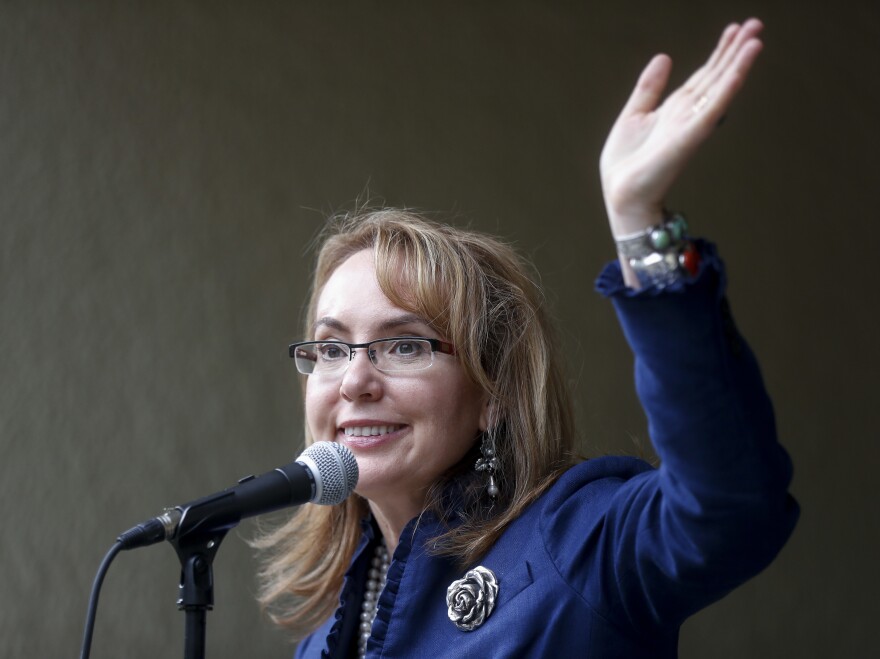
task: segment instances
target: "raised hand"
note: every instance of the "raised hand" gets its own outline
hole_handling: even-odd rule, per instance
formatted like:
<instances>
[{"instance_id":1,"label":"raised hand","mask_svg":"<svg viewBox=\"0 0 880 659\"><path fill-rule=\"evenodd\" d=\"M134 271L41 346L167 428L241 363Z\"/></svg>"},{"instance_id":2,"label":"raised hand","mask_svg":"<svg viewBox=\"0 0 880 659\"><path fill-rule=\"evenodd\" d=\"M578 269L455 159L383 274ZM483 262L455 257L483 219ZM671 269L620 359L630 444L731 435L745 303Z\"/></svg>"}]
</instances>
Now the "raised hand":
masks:
<instances>
[{"instance_id":1,"label":"raised hand","mask_svg":"<svg viewBox=\"0 0 880 659\"><path fill-rule=\"evenodd\" d=\"M685 84L660 102L669 78L672 62L668 56L661 54L654 57L643 71L630 97L610 132L600 159L602 185L612 233L617 237L642 230L661 221L665 196L691 157L716 126L745 80L751 67L763 46L758 36L764 26L758 19L749 19L741 25L731 24L724 31L717 46L707 62L690 77Z\"/></svg>"}]
</instances>

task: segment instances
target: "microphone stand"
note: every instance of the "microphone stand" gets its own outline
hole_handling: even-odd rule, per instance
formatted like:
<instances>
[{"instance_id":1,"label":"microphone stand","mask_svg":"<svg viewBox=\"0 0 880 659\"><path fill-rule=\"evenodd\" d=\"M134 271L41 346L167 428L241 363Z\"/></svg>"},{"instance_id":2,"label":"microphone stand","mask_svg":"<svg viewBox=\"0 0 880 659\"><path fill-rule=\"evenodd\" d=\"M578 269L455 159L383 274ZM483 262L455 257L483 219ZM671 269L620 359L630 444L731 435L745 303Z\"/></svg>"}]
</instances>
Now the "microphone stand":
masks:
<instances>
[{"instance_id":1,"label":"microphone stand","mask_svg":"<svg viewBox=\"0 0 880 659\"><path fill-rule=\"evenodd\" d=\"M98 590L111 560L121 550L144 546L167 540L173 545L181 564L177 609L185 611L185 659L205 659L207 611L213 609L214 599L213 561L221 543L230 529L236 526L243 518L306 502L333 505L340 503L353 491L358 478L357 463L352 453L343 446L329 442L317 442L307 448L296 462L258 476L247 476L239 480L238 485L184 505L166 509L164 513L121 534L102 564L92 592L83 643L83 657L88 657Z\"/></svg>"},{"instance_id":2,"label":"microphone stand","mask_svg":"<svg viewBox=\"0 0 880 659\"><path fill-rule=\"evenodd\" d=\"M213 609L214 599L213 562L220 544L228 532L228 528L206 532L193 532L187 533L170 540L181 562L181 572L179 588L178 609L185 612L184 659L205 659L207 611Z\"/></svg>"}]
</instances>

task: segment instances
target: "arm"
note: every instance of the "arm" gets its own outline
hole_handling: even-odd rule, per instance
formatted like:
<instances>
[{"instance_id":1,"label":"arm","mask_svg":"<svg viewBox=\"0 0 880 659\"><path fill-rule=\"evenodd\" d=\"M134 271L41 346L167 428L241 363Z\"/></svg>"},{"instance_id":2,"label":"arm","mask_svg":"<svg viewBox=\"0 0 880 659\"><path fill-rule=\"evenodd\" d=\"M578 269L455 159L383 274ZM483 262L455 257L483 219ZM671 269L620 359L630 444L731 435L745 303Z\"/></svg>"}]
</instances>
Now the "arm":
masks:
<instances>
[{"instance_id":1,"label":"arm","mask_svg":"<svg viewBox=\"0 0 880 659\"><path fill-rule=\"evenodd\" d=\"M659 293L654 289L635 292L624 287L618 263L611 263L597 282L599 291L611 297L635 357L636 388L647 417L651 439L662 461L659 469L627 480L611 496L602 527L605 551L596 556L602 567L593 573L611 575L614 593L604 614L628 621L635 633L651 628L668 629L764 569L774 558L791 533L798 515L797 505L787 492L791 477L791 462L777 440L772 404L764 388L756 359L735 328L726 299L724 269L711 244L703 246L704 259L699 276Z\"/></svg>"},{"instance_id":2,"label":"arm","mask_svg":"<svg viewBox=\"0 0 880 659\"><path fill-rule=\"evenodd\" d=\"M638 629L648 625L674 625L763 569L785 543L797 518L797 506L787 493L792 471L788 456L777 442L773 412L756 360L734 325L725 296L725 271L712 246L704 243L702 268L696 279L681 282L667 290L632 291L639 285L624 259L600 277L599 289L611 296L636 359L636 386L648 419L650 436L663 463L656 473L629 481L616 495L607 520L615 535L612 564L623 614ZM657 104L668 79L671 62L659 55L648 65L608 139L602 157L603 184L612 232L617 236L641 230L660 222L664 197L682 169L724 113L762 47L757 35L763 26L756 20L728 27L708 62L662 104Z\"/></svg>"},{"instance_id":3,"label":"arm","mask_svg":"<svg viewBox=\"0 0 880 659\"><path fill-rule=\"evenodd\" d=\"M661 54L654 57L642 73L630 97L610 132L600 159L602 187L612 233L616 238L643 230L662 221L663 199L690 159L715 128L745 80L762 47L758 36L764 26L756 19L750 19L741 25L733 24L727 27L710 59L689 78L685 84L660 102L670 75L672 63L669 57ZM625 260L620 259L624 280L631 288L639 288L638 282Z\"/></svg>"}]
</instances>

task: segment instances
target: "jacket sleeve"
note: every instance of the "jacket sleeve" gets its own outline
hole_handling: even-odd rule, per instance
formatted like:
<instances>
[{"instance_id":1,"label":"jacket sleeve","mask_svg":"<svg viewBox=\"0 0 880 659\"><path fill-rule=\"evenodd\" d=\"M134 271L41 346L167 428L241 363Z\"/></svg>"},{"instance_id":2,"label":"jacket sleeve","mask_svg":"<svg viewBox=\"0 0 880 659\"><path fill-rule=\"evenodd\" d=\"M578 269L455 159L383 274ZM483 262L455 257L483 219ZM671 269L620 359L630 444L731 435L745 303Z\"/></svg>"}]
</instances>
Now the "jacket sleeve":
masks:
<instances>
[{"instance_id":1,"label":"jacket sleeve","mask_svg":"<svg viewBox=\"0 0 880 659\"><path fill-rule=\"evenodd\" d=\"M788 455L777 441L773 410L753 354L734 326L726 298L724 268L711 243L699 243L703 259L698 277L662 290L648 288L637 291L624 287L618 262L610 264L599 277L596 289L611 298L635 358L635 386L647 417L649 434L662 463L658 469L638 475L614 490L603 526L610 551L604 554L607 593L612 593L613 608L637 629L645 625L674 626L763 569L771 562L792 532L799 510L787 491L793 470Z\"/></svg>"}]
</instances>

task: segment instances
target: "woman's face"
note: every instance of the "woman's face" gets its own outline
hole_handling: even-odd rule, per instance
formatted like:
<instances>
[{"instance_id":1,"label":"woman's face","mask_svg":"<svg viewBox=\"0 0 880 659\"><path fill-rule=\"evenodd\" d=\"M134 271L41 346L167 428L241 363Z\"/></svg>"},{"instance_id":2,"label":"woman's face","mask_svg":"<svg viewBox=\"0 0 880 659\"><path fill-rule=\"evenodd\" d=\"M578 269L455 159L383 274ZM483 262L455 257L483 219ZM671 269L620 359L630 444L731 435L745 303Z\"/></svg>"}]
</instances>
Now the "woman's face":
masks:
<instances>
[{"instance_id":1,"label":"woman's face","mask_svg":"<svg viewBox=\"0 0 880 659\"><path fill-rule=\"evenodd\" d=\"M364 350L358 350L343 374L313 374L308 377L306 395L306 417L313 439L338 441L351 449L357 459L360 475L356 492L370 500L389 499L409 500L419 505L428 486L466 454L481 429L485 429L486 396L466 376L456 357L435 352L431 366L424 370L390 374L377 371ZM382 292L377 281L372 250L354 253L335 270L320 293L314 327L314 339L360 343L393 336L416 336L449 340L431 329L424 320L394 305Z\"/></svg>"}]
</instances>

